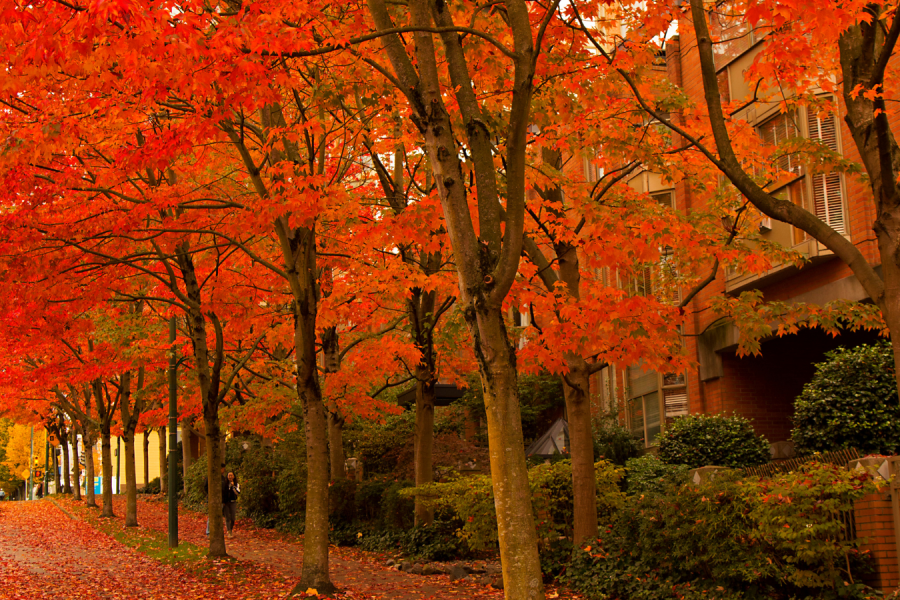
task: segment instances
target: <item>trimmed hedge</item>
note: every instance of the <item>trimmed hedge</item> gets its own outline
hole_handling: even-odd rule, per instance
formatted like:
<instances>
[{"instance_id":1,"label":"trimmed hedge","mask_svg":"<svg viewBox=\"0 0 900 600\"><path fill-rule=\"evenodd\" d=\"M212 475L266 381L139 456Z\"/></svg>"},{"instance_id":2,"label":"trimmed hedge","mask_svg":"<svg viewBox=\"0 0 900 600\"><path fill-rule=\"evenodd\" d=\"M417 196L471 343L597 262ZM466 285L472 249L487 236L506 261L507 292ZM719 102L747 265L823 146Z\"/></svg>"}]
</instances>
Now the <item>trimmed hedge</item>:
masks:
<instances>
[{"instance_id":1,"label":"trimmed hedge","mask_svg":"<svg viewBox=\"0 0 900 600\"><path fill-rule=\"evenodd\" d=\"M873 345L863 345L852 349L842 348L826 353L826 360L816 365L816 373L795 402L794 428L791 435L799 453L823 452L846 448L855 448L861 452L891 455L900 451L900 409L892 350L889 342L883 341Z\"/></svg>"},{"instance_id":2,"label":"trimmed hedge","mask_svg":"<svg viewBox=\"0 0 900 600\"><path fill-rule=\"evenodd\" d=\"M678 416L658 437L660 459L666 464L680 464L695 468L711 465L738 468L762 464L770 460L769 442L763 437L756 435L749 420L738 415L698 415Z\"/></svg>"}]
</instances>

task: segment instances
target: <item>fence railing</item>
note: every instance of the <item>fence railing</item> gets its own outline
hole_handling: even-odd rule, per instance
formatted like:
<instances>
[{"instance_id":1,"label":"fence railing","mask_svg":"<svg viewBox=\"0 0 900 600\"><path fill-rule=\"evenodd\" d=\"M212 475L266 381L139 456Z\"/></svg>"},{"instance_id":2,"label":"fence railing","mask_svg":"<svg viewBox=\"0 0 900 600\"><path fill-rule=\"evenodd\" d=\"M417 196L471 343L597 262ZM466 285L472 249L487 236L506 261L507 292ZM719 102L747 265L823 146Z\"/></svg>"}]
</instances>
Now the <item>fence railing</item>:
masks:
<instances>
[{"instance_id":1,"label":"fence railing","mask_svg":"<svg viewBox=\"0 0 900 600\"><path fill-rule=\"evenodd\" d=\"M796 470L803 465L812 462L819 462L828 463L844 467L851 461L862 457L855 448L849 448L830 452L797 457L782 461L768 463L753 467L745 467L743 471L749 475L761 477L761 478L770 477L778 473L785 473Z\"/></svg>"}]
</instances>

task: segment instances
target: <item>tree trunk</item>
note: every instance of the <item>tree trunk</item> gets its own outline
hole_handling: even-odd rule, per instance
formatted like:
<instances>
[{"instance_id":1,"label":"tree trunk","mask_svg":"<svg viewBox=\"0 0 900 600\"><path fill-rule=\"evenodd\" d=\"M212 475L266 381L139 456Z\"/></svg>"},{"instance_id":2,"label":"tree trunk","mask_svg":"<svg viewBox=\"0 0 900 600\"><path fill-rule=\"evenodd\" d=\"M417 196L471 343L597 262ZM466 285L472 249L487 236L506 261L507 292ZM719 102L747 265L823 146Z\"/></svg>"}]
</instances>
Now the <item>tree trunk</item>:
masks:
<instances>
[{"instance_id":1,"label":"tree trunk","mask_svg":"<svg viewBox=\"0 0 900 600\"><path fill-rule=\"evenodd\" d=\"M61 430L60 440L63 454L63 494L72 494L71 477L71 471L69 445L69 439L70 437L68 432L64 426ZM73 441L77 442L77 440L73 434ZM76 453L76 463L77 461L77 451Z\"/></svg>"},{"instance_id":2,"label":"tree trunk","mask_svg":"<svg viewBox=\"0 0 900 600\"><path fill-rule=\"evenodd\" d=\"M328 420L328 432L330 459L330 474L332 482L346 478L345 463L345 459L343 447L342 430L344 422L343 418L331 411L328 411L327 422Z\"/></svg>"},{"instance_id":3,"label":"tree trunk","mask_svg":"<svg viewBox=\"0 0 900 600\"><path fill-rule=\"evenodd\" d=\"M517 380L515 351L508 338L500 307L487 307L473 301L465 310L465 317L475 344L475 351L483 387L488 429L490 463L498 525L499 544L503 574L505 598L513 599L543 598L543 587L536 534L524 448Z\"/></svg>"},{"instance_id":4,"label":"tree trunk","mask_svg":"<svg viewBox=\"0 0 900 600\"><path fill-rule=\"evenodd\" d=\"M598 519L596 495L596 482L589 396L589 372L584 360L574 356L570 362L570 369L563 381L563 385L568 419L572 470L574 515L574 529L573 540L576 546L594 539L598 536Z\"/></svg>"},{"instance_id":5,"label":"tree trunk","mask_svg":"<svg viewBox=\"0 0 900 600\"><path fill-rule=\"evenodd\" d=\"M182 445L183 467L183 491L186 497L187 493L188 479L188 471L194 460L191 449L191 436L193 435L193 431L190 425L186 422L182 422Z\"/></svg>"},{"instance_id":6,"label":"tree trunk","mask_svg":"<svg viewBox=\"0 0 900 600\"><path fill-rule=\"evenodd\" d=\"M227 552L225 544L221 481L222 477L221 470L224 460L219 440L220 432L217 410L217 405L204 407L204 421L206 428L205 438L207 459L207 506L209 522L209 557L219 557L226 556Z\"/></svg>"},{"instance_id":7,"label":"tree trunk","mask_svg":"<svg viewBox=\"0 0 900 600\"><path fill-rule=\"evenodd\" d=\"M144 490L148 488L150 480L149 455L149 440L150 430L145 428L142 435L143 447L143 474Z\"/></svg>"},{"instance_id":8,"label":"tree trunk","mask_svg":"<svg viewBox=\"0 0 900 600\"><path fill-rule=\"evenodd\" d=\"M113 469L111 447L111 434L107 425L101 432L102 487L102 506L101 517L114 517L112 479L112 473Z\"/></svg>"},{"instance_id":9,"label":"tree trunk","mask_svg":"<svg viewBox=\"0 0 900 600\"><path fill-rule=\"evenodd\" d=\"M160 494L166 494L168 489L168 474L167 451L167 427L159 427L157 431L159 438L158 449L159 447L160 480Z\"/></svg>"},{"instance_id":10,"label":"tree trunk","mask_svg":"<svg viewBox=\"0 0 900 600\"><path fill-rule=\"evenodd\" d=\"M415 483L416 487L433 482L433 464L432 455L433 447L435 384L434 375L427 365L421 364L416 367L416 418L414 443L415 447ZM434 510L426 505L417 498L415 504L415 525L420 526L426 526L431 524L434 517Z\"/></svg>"},{"instance_id":11,"label":"tree trunk","mask_svg":"<svg viewBox=\"0 0 900 600\"><path fill-rule=\"evenodd\" d=\"M78 435L80 427L74 422L73 433L73 467L74 477L73 481L74 489L74 499L78 501L82 500L80 482L81 484L81 471L79 459L78 442ZM82 451L86 456L85 445L85 439L82 435Z\"/></svg>"},{"instance_id":12,"label":"tree trunk","mask_svg":"<svg viewBox=\"0 0 900 600\"><path fill-rule=\"evenodd\" d=\"M128 431L123 433L123 437L125 442L125 461L126 483L126 500L125 523L125 527L137 527L138 523L137 518L137 489L136 474L135 451L135 435L134 431Z\"/></svg>"},{"instance_id":13,"label":"tree trunk","mask_svg":"<svg viewBox=\"0 0 900 600\"><path fill-rule=\"evenodd\" d=\"M93 451L94 447L94 441L91 435L86 437L87 445L85 448L86 470L86 505L89 507L99 508L97 503L94 482L96 477Z\"/></svg>"},{"instance_id":14,"label":"tree trunk","mask_svg":"<svg viewBox=\"0 0 900 600\"><path fill-rule=\"evenodd\" d=\"M62 490L60 485L59 460L57 449L54 446L51 451L52 453L52 466L54 474L55 494L61 494Z\"/></svg>"}]
</instances>

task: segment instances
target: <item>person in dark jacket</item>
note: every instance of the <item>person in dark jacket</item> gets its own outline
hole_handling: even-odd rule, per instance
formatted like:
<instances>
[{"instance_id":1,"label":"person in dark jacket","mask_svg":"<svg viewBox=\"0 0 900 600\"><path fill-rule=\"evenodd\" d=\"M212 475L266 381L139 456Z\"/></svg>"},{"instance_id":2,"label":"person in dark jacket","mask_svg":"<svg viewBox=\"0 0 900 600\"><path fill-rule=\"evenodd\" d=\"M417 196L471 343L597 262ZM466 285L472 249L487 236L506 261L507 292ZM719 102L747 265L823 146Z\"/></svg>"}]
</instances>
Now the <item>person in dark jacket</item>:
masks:
<instances>
[{"instance_id":1,"label":"person in dark jacket","mask_svg":"<svg viewBox=\"0 0 900 600\"><path fill-rule=\"evenodd\" d=\"M228 488L223 495L223 516L225 520L225 526L230 537L234 537L233 529L236 517L236 505L240 489L236 476L233 472L227 472L227 480Z\"/></svg>"}]
</instances>

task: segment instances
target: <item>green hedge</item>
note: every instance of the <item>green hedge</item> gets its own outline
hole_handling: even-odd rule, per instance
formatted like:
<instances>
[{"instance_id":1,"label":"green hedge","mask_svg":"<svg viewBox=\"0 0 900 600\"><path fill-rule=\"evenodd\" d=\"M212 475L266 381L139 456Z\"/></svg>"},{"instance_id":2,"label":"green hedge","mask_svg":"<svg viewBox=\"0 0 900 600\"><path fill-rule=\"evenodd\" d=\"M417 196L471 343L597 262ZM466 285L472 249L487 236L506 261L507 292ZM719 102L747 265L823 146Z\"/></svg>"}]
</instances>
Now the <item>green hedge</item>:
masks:
<instances>
[{"instance_id":1,"label":"green hedge","mask_svg":"<svg viewBox=\"0 0 900 600\"><path fill-rule=\"evenodd\" d=\"M710 465L737 468L762 464L770 460L769 442L764 438L756 435L749 420L738 415L707 415L700 414L678 417L658 436L658 453L659 457L664 463L687 465L692 468L696 468Z\"/></svg>"},{"instance_id":2,"label":"green hedge","mask_svg":"<svg viewBox=\"0 0 900 600\"><path fill-rule=\"evenodd\" d=\"M799 453L825 452L845 448L855 448L864 453L891 455L900 451L900 409L892 350L889 342L883 341L873 345L864 345L851 349L841 348L825 354L826 360L816 365L816 373L795 402L794 427L791 436Z\"/></svg>"},{"instance_id":3,"label":"green hedge","mask_svg":"<svg viewBox=\"0 0 900 600\"><path fill-rule=\"evenodd\" d=\"M852 510L854 500L876 489L868 474L851 472L826 464L813 463L800 470L763 481L756 478L741 478L738 471L721 473L703 485L665 483L658 491L633 496L598 540L576 551L563 580L593 599L621 598L630 600L725 599L769 600L867 598L873 592L859 582L863 567L857 541L844 539L842 522L835 517L842 511Z\"/></svg>"}]
</instances>

